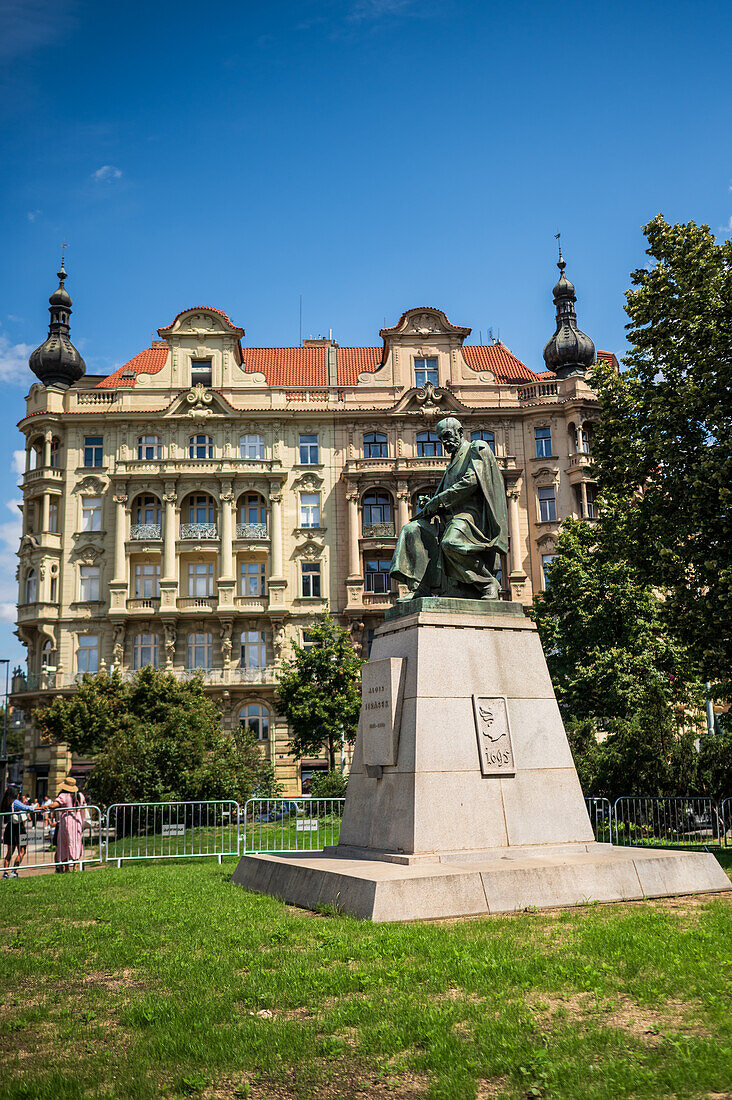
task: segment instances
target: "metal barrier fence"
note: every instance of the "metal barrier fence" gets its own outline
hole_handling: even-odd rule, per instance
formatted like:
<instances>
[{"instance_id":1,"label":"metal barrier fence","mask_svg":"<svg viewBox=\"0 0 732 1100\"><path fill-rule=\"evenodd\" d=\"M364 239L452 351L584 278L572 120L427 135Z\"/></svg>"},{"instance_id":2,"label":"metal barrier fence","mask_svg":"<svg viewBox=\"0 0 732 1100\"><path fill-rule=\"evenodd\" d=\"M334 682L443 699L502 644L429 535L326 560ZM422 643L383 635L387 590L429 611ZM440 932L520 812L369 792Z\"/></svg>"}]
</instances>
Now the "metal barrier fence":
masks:
<instances>
[{"instance_id":1,"label":"metal barrier fence","mask_svg":"<svg viewBox=\"0 0 732 1100\"><path fill-rule=\"evenodd\" d=\"M612 807L609 799L602 797L585 797L585 803L596 840L600 842L612 843Z\"/></svg>"},{"instance_id":2,"label":"metal barrier fence","mask_svg":"<svg viewBox=\"0 0 732 1100\"><path fill-rule=\"evenodd\" d=\"M337 845L345 798L254 798L245 804L243 819L245 824L245 853L319 851L326 846Z\"/></svg>"},{"instance_id":3,"label":"metal barrier fence","mask_svg":"<svg viewBox=\"0 0 732 1100\"><path fill-rule=\"evenodd\" d=\"M17 869L68 869L78 866L81 871L87 863L101 863L103 851L101 824L102 815L98 806L85 804L77 807L53 809L49 814L41 810L30 813L0 813L0 839L2 843L3 873L13 874L16 859L23 851L23 858ZM77 855L76 859L59 859L66 855Z\"/></svg>"},{"instance_id":4,"label":"metal barrier fence","mask_svg":"<svg viewBox=\"0 0 732 1100\"><path fill-rule=\"evenodd\" d=\"M108 862L116 862L118 867L126 860L202 857L215 856L220 864L223 855L239 855L239 804L230 800L113 804L107 809L105 835L105 857Z\"/></svg>"},{"instance_id":5,"label":"metal barrier fence","mask_svg":"<svg viewBox=\"0 0 732 1100\"><path fill-rule=\"evenodd\" d=\"M732 847L732 798L725 798L720 805L720 811L721 831L724 845Z\"/></svg>"},{"instance_id":6,"label":"metal barrier fence","mask_svg":"<svg viewBox=\"0 0 732 1100\"><path fill-rule=\"evenodd\" d=\"M617 799L613 808L613 843L620 846L667 847L719 847L724 843L725 831L721 824L719 810L714 800L708 797L677 797L625 797Z\"/></svg>"}]
</instances>

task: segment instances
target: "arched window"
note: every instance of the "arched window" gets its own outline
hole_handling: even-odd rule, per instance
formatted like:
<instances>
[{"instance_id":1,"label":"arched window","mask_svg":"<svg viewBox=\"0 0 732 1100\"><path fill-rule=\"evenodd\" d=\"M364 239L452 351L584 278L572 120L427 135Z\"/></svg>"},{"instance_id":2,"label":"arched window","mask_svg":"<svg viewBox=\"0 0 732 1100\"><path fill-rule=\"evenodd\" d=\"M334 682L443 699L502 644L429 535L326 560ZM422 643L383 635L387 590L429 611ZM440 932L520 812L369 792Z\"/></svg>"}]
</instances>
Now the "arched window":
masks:
<instances>
[{"instance_id":1,"label":"arched window","mask_svg":"<svg viewBox=\"0 0 732 1100\"><path fill-rule=\"evenodd\" d=\"M240 437L240 455L242 459L252 461L263 460L265 456L265 448L264 437L258 434L247 434Z\"/></svg>"},{"instance_id":2,"label":"arched window","mask_svg":"<svg viewBox=\"0 0 732 1100\"><path fill-rule=\"evenodd\" d=\"M192 493L184 501L181 508L180 538L218 539L218 529L216 523L216 503L210 495L205 493Z\"/></svg>"},{"instance_id":3,"label":"arched window","mask_svg":"<svg viewBox=\"0 0 732 1100\"><path fill-rule=\"evenodd\" d=\"M134 523L141 525L160 525L161 519L161 508L159 500L151 494L144 494L137 498L133 509Z\"/></svg>"},{"instance_id":4,"label":"arched window","mask_svg":"<svg viewBox=\"0 0 732 1100\"><path fill-rule=\"evenodd\" d=\"M162 459L162 443L159 437L152 435L146 435L138 438L137 451L137 456L138 460L159 461Z\"/></svg>"},{"instance_id":5,"label":"arched window","mask_svg":"<svg viewBox=\"0 0 732 1100\"><path fill-rule=\"evenodd\" d=\"M214 446L212 437L204 434L198 434L191 437L189 441L189 457L192 459L209 459L213 458L214 452Z\"/></svg>"},{"instance_id":6,"label":"arched window","mask_svg":"<svg viewBox=\"0 0 732 1100\"><path fill-rule=\"evenodd\" d=\"M263 741L267 741L269 737L269 714L265 707L260 704L253 703L243 706L239 712L239 721L242 728L250 730L255 734L257 740Z\"/></svg>"},{"instance_id":7,"label":"arched window","mask_svg":"<svg viewBox=\"0 0 732 1100\"><path fill-rule=\"evenodd\" d=\"M37 579L35 569L31 568L27 572L25 582L25 603L30 604L37 602Z\"/></svg>"},{"instance_id":8,"label":"arched window","mask_svg":"<svg viewBox=\"0 0 732 1100\"><path fill-rule=\"evenodd\" d=\"M580 428L577 435L578 452L587 454L591 453L592 426L589 422L585 422Z\"/></svg>"},{"instance_id":9,"label":"arched window","mask_svg":"<svg viewBox=\"0 0 732 1100\"><path fill-rule=\"evenodd\" d=\"M159 653L159 644L158 635L153 633L140 633L135 636L133 648L133 665L134 669L139 669L146 666L158 667Z\"/></svg>"},{"instance_id":10,"label":"arched window","mask_svg":"<svg viewBox=\"0 0 732 1100\"><path fill-rule=\"evenodd\" d=\"M363 516L364 526L380 524L391 524L393 519L392 510L392 502L390 494L384 490L371 490L363 496Z\"/></svg>"},{"instance_id":11,"label":"arched window","mask_svg":"<svg viewBox=\"0 0 732 1100\"><path fill-rule=\"evenodd\" d=\"M43 463L43 453L44 443L43 439L39 437L31 443L29 455L29 464L28 469L33 470L40 468Z\"/></svg>"},{"instance_id":12,"label":"arched window","mask_svg":"<svg viewBox=\"0 0 732 1100\"><path fill-rule=\"evenodd\" d=\"M238 516L237 531L237 538L266 539L267 535L266 518L266 503L261 494L254 492L248 492L239 497L237 512Z\"/></svg>"},{"instance_id":13,"label":"arched window","mask_svg":"<svg viewBox=\"0 0 732 1100\"><path fill-rule=\"evenodd\" d=\"M436 433L432 431L422 431L417 434L417 455L420 457L430 457L441 456L443 453L442 445Z\"/></svg>"},{"instance_id":14,"label":"arched window","mask_svg":"<svg viewBox=\"0 0 732 1100\"><path fill-rule=\"evenodd\" d=\"M384 458L388 457L388 444L386 434L377 432L364 433L364 456L367 458Z\"/></svg>"},{"instance_id":15,"label":"arched window","mask_svg":"<svg viewBox=\"0 0 732 1100\"><path fill-rule=\"evenodd\" d=\"M210 495L203 493L193 494L188 498L188 518L190 523L210 524L214 523L215 517L215 502Z\"/></svg>"},{"instance_id":16,"label":"arched window","mask_svg":"<svg viewBox=\"0 0 732 1100\"><path fill-rule=\"evenodd\" d=\"M483 441L487 443L493 453L495 454L495 436L493 432L486 430L478 430L470 432L470 437L471 441Z\"/></svg>"},{"instance_id":17,"label":"arched window","mask_svg":"<svg viewBox=\"0 0 732 1100\"><path fill-rule=\"evenodd\" d=\"M188 634L187 653L187 669L210 669L212 665L212 634L203 632Z\"/></svg>"},{"instance_id":18,"label":"arched window","mask_svg":"<svg viewBox=\"0 0 732 1100\"><path fill-rule=\"evenodd\" d=\"M54 668L56 663L56 652L50 639L47 639L42 647L41 656L41 667L42 671L47 672Z\"/></svg>"}]
</instances>

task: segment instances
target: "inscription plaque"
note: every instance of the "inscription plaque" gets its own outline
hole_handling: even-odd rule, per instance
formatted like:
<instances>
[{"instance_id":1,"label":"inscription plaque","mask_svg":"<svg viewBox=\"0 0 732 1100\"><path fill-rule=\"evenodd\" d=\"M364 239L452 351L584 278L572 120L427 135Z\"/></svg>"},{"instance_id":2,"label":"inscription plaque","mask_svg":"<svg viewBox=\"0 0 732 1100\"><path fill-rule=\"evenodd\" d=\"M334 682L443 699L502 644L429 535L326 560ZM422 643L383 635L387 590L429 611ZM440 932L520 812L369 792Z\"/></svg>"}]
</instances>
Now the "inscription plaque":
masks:
<instances>
[{"instance_id":1,"label":"inscription plaque","mask_svg":"<svg viewBox=\"0 0 732 1100\"><path fill-rule=\"evenodd\" d=\"M486 696L472 695L481 772L484 777L511 776L515 775L515 765L507 707L506 696Z\"/></svg>"},{"instance_id":2,"label":"inscription plaque","mask_svg":"<svg viewBox=\"0 0 732 1100\"><path fill-rule=\"evenodd\" d=\"M388 658L366 663L362 669L362 693L361 726L363 741L364 764L368 767L378 768L397 764L404 675L406 658Z\"/></svg>"}]
</instances>

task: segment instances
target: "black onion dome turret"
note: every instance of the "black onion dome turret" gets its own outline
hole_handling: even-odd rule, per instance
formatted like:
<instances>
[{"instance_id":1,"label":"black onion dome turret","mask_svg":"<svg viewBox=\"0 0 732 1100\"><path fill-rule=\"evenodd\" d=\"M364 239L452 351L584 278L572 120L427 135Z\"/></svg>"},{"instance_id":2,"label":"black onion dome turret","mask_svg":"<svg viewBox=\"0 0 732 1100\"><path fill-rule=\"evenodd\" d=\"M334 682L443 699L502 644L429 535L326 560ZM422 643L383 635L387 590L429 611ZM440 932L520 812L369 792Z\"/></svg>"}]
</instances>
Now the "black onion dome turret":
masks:
<instances>
[{"instance_id":1,"label":"black onion dome turret","mask_svg":"<svg viewBox=\"0 0 732 1100\"><path fill-rule=\"evenodd\" d=\"M29 367L46 387L55 385L67 388L80 379L85 373L86 368L84 360L72 343L69 336L70 328L69 322L72 300L64 285L67 274L62 263L61 270L57 273L60 284L50 297L50 320L48 337L29 357Z\"/></svg>"},{"instance_id":2,"label":"black onion dome turret","mask_svg":"<svg viewBox=\"0 0 732 1100\"><path fill-rule=\"evenodd\" d=\"M553 296L556 309L556 330L544 348L543 356L547 368L561 377L585 373L595 360L595 346L591 338L579 329L575 309L576 295L574 286L564 274L566 263L561 257L557 265L560 271L560 277L553 289Z\"/></svg>"}]
</instances>

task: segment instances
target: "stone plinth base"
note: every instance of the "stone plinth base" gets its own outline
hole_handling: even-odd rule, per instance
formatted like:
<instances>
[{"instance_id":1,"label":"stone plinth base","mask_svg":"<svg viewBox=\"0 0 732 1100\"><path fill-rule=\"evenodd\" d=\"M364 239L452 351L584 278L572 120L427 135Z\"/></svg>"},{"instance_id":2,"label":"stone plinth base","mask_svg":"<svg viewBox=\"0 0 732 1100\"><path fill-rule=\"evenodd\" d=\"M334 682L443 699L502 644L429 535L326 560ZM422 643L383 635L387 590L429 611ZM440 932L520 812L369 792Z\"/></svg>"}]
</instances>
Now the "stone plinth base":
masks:
<instances>
[{"instance_id":1,"label":"stone plinth base","mask_svg":"<svg viewBox=\"0 0 732 1100\"><path fill-rule=\"evenodd\" d=\"M703 853L618 847L591 843L489 850L469 856L447 853L407 865L376 858L354 859L323 854L245 855L239 862L232 881L244 887L308 909L331 905L350 915L379 922L445 918L515 912L531 907L544 908L728 890L732 885L712 854Z\"/></svg>"}]
</instances>

